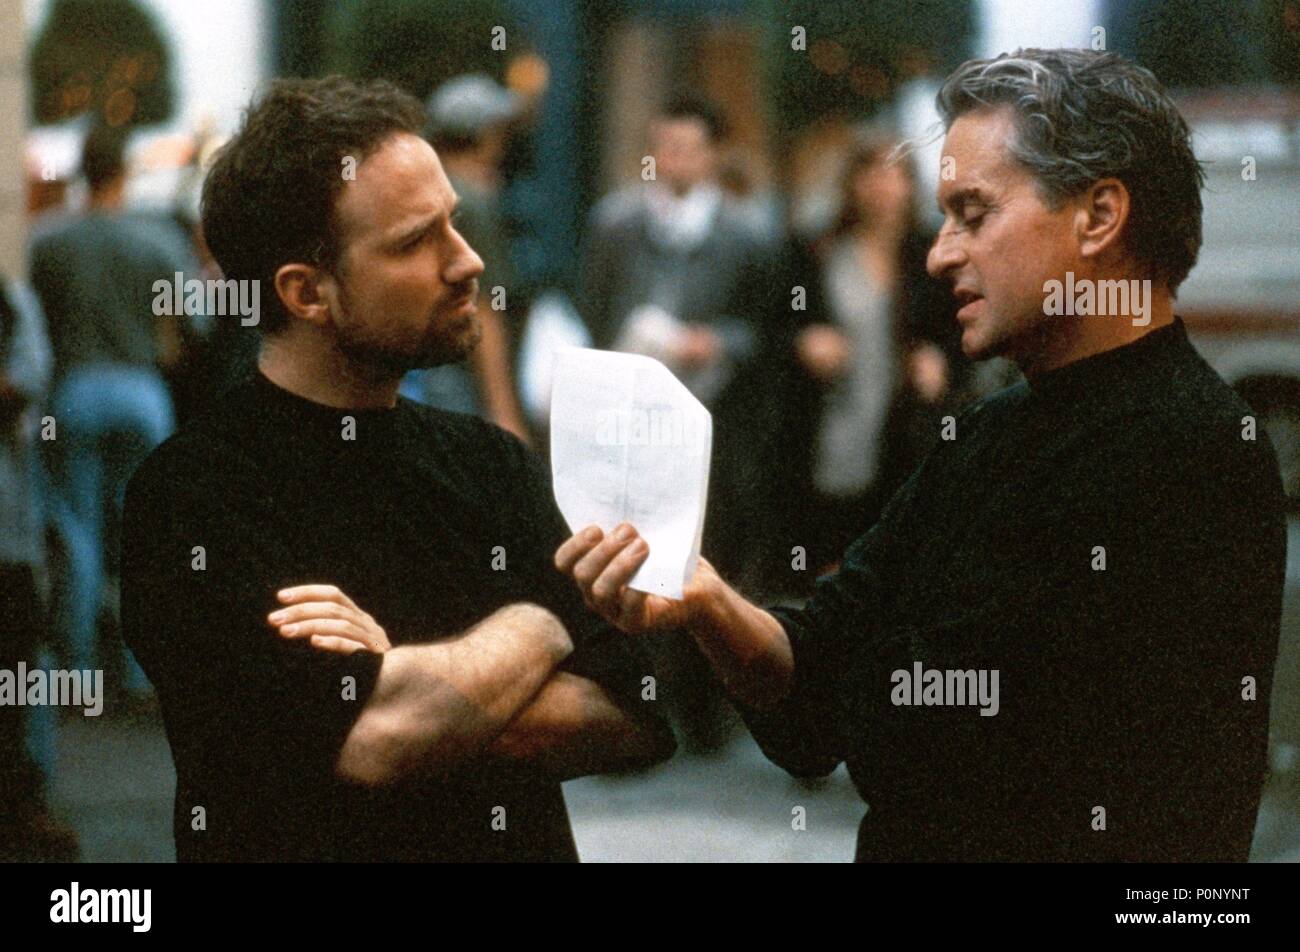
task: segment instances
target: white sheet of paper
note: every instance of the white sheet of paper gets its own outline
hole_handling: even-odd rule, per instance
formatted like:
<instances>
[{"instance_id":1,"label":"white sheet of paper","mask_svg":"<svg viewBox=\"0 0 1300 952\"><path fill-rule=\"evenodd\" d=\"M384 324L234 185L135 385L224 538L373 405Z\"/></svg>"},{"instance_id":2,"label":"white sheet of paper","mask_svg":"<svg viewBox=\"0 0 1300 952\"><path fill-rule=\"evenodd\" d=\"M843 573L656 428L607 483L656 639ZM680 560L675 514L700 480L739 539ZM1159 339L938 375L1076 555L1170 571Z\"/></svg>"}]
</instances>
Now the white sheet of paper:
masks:
<instances>
[{"instance_id":1,"label":"white sheet of paper","mask_svg":"<svg viewBox=\"0 0 1300 952\"><path fill-rule=\"evenodd\" d=\"M623 522L631 523L648 543L650 555L628 584L634 589L679 600L699 558L707 494L712 437L711 414L664 365L650 357L582 348L563 348L556 350L550 428L553 487L558 506L573 533L593 524L608 532Z\"/></svg>"}]
</instances>

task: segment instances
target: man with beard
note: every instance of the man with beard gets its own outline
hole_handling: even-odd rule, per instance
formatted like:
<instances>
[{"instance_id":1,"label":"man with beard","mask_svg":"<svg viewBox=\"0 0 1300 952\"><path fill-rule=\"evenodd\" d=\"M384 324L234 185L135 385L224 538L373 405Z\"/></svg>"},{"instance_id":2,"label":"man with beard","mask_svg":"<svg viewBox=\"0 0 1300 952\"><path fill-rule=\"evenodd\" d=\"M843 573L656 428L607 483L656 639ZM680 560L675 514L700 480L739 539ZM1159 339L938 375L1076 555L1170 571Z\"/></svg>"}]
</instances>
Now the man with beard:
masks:
<instances>
[{"instance_id":1,"label":"man with beard","mask_svg":"<svg viewBox=\"0 0 1300 952\"><path fill-rule=\"evenodd\" d=\"M1150 72L1113 54L1079 50L1027 50L958 67L937 96L947 132L938 200L946 221L929 254L928 269L954 288L966 356L1013 358L1027 379L962 413L887 508L803 609L764 611L743 598L703 561L680 602L640 593L626 587L649 549L627 526L608 536L586 528L557 551L557 562L606 617L632 632L685 625L747 711L749 724L770 759L798 775L825 775L843 760L869 808L857 837L860 861L1246 861L1266 769L1269 697L1278 645L1287 535L1277 460L1249 409L1197 354L1173 308L1173 295L1194 264L1201 242L1201 175L1184 120ZM1061 288L1081 289L1062 309Z\"/></svg>"},{"instance_id":2,"label":"man with beard","mask_svg":"<svg viewBox=\"0 0 1300 952\"><path fill-rule=\"evenodd\" d=\"M261 282L263 342L256 373L149 457L129 483L123 550L123 619L126 639L156 686L178 776L173 826L180 860L572 860L576 853L558 781L583 774L653 763L672 754L672 735L640 698L647 669L622 638L586 610L549 558L566 533L543 470L514 436L473 418L421 406L396 396L404 372L464 358L477 343L476 284L484 265L454 227L457 198L433 149L419 136L426 118L419 103L390 85L331 79L276 82L212 165L202 196L204 236L227 279Z\"/></svg>"}]
</instances>

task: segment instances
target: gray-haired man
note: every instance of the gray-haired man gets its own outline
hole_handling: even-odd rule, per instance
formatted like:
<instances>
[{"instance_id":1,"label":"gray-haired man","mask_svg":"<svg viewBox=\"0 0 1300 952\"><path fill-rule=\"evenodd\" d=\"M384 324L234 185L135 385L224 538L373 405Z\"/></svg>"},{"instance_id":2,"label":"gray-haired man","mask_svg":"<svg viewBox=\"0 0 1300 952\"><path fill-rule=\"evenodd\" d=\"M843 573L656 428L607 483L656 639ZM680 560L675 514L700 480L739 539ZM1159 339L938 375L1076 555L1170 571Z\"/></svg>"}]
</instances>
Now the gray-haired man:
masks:
<instances>
[{"instance_id":1,"label":"gray-haired man","mask_svg":"<svg viewBox=\"0 0 1300 952\"><path fill-rule=\"evenodd\" d=\"M947 130L938 200L947 220L930 253L929 270L953 284L966 355L1012 357L1028 378L952 420L938 446L802 611L764 610L746 602L703 562L681 603L642 595L624 586L648 550L633 531L578 533L556 553L592 605L629 632L685 624L748 712L749 724L770 758L796 774L823 774L843 760L871 810L859 829L859 860L1246 860L1265 770L1269 694L1278 641L1286 533L1276 458L1247 408L1193 350L1173 309L1173 294L1196 260L1201 238L1200 174L1183 120L1150 73L1114 55L1074 50L1024 50L1007 57L967 62L949 77L937 99Z\"/></svg>"}]
</instances>

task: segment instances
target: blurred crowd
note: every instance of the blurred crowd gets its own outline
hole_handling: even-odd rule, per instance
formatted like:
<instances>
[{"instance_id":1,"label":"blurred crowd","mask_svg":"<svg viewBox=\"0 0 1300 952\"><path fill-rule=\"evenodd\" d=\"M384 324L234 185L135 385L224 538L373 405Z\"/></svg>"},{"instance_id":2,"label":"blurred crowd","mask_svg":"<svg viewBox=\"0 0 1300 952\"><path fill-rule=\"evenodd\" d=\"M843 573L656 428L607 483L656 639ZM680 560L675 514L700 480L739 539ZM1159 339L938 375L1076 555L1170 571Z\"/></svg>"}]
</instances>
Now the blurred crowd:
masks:
<instances>
[{"instance_id":1,"label":"blurred crowd","mask_svg":"<svg viewBox=\"0 0 1300 952\"><path fill-rule=\"evenodd\" d=\"M684 96L666 103L647 129L641 176L596 201L585 226L576 278L566 286L524 287L513 268L518 230L502 197L526 148L531 105L483 74L456 77L428 99L429 136L461 201L455 224L486 263L480 283L483 340L467 364L411 372L401 387L405 397L490 419L544 453L550 356L556 345L577 344L649 355L665 363L714 415L714 446L703 552L727 578L761 599L800 599L874 519L940 433L941 421L981 395L983 387L961 353L950 293L926 274L927 235L913 159L896 134L879 125L851 131L832 190L839 200L824 221L794 228L788 200L756 185L728 148L727 118L709 102ZM0 290L0 578L4 602L1 668L38 665L104 670L117 709L149 703L150 685L117 637L116 540L126 480L149 451L255 367L259 331L238 318L159 305L157 283L220 277L203 244L196 198L205 160L218 143L202 134L169 148L177 185L170 210L141 212L127 200L136 155L124 130L95 125L84 137L79 168L55 174L35 151L29 159L30 283L6 280ZM16 856L71 857L76 844L44 811L44 778L52 758L49 713L4 706L0 768L4 773L2 845ZM685 636L657 643L660 678L676 682L674 720L685 749L705 754L723 744L737 724L691 641Z\"/></svg>"}]
</instances>

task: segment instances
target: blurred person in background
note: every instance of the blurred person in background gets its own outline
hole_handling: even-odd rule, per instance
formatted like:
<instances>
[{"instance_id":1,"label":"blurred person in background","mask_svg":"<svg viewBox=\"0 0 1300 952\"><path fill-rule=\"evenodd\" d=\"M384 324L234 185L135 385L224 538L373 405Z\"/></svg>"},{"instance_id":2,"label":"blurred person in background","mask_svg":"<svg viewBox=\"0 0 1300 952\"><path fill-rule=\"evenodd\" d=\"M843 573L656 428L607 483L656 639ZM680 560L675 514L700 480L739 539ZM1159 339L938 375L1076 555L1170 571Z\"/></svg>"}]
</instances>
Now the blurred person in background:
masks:
<instances>
[{"instance_id":1,"label":"blurred person in background","mask_svg":"<svg viewBox=\"0 0 1300 952\"><path fill-rule=\"evenodd\" d=\"M759 444L765 427L758 407L765 405L759 363L771 257L759 231L727 201L716 177L726 129L722 114L710 103L684 96L669 103L649 130L654 179L613 192L594 207L586 233L578 307L598 348L652 356L670 369L713 414L713 449L703 545L735 576L753 570L765 474ZM715 750L726 740L733 722L720 690L693 643L687 637L664 639L660 661L665 690L687 750Z\"/></svg>"},{"instance_id":2,"label":"blurred person in background","mask_svg":"<svg viewBox=\"0 0 1300 952\"><path fill-rule=\"evenodd\" d=\"M37 586L44 567L44 544L35 443L36 413L48 387L52 360L40 306L29 289L0 279L0 606L0 670L17 673L20 662L33 669L38 663L37 652L46 635L46 607ZM51 818L46 807L45 775L28 750L31 717L54 714L53 709L18 706L10 699L0 706L0 860L71 862L78 856L74 833Z\"/></svg>"},{"instance_id":3,"label":"blurred person in background","mask_svg":"<svg viewBox=\"0 0 1300 952\"><path fill-rule=\"evenodd\" d=\"M69 668L94 669L106 663L96 644L101 605L112 623L117 623L116 557L122 498L129 475L144 457L174 429L172 396L160 371L179 357L178 317L154 315L154 281L174 282L175 273L197 273L185 239L170 222L133 216L125 212L127 134L100 124L91 129L84 143L82 169L90 188L88 209L38 224L32 231L31 280L45 311L54 358L54 377L49 412L55 418L56 438L44 442L50 485L51 518L60 548L52 576L53 625ZM124 648L125 689L141 698L150 692L143 672Z\"/></svg>"},{"instance_id":4,"label":"blurred person in background","mask_svg":"<svg viewBox=\"0 0 1300 952\"><path fill-rule=\"evenodd\" d=\"M29 220L34 222L44 217L55 217L65 208L69 189L69 180L76 172L75 168L63 168L47 143L29 141L24 153L26 213Z\"/></svg>"},{"instance_id":5,"label":"blurred person in background","mask_svg":"<svg viewBox=\"0 0 1300 952\"><path fill-rule=\"evenodd\" d=\"M825 568L837 558L846 545L874 523L883 504L917 464L926 449L905 438L924 426L931 440L938 438L938 410L954 404L968 374L951 294L925 270L929 239L920 228L916 204L916 175L910 157L894 155L898 139L877 130L859 136L846 159L840 187L841 207L833 228L814 245L815 308L797 313L811 318L796 334L793 344L799 370L793 404L804 410L790 434L793 463L807 468L794 481L810 510L796 538L809 549L809 569Z\"/></svg>"},{"instance_id":6,"label":"blurred person in background","mask_svg":"<svg viewBox=\"0 0 1300 952\"><path fill-rule=\"evenodd\" d=\"M161 329L167 334L168 349L176 351L179 356L161 367L173 399L177 427L204 410L216 396L248 375L255 364L259 336L255 325L229 314L188 313L181 319L175 318ZM158 219L172 226L163 233L175 236L178 252L190 258L194 272L184 275L204 281L221 280L222 276L203 239L200 217L200 199L203 176L212 155L224 140L207 117L198 122L193 131L158 138L136 156L141 177L150 174L175 178L167 189L158 188Z\"/></svg>"},{"instance_id":7,"label":"blurred person in background","mask_svg":"<svg viewBox=\"0 0 1300 952\"><path fill-rule=\"evenodd\" d=\"M735 217L749 226L759 241L775 248L782 239L782 205L780 195L776 189L762 180L758 173L756 157L751 151L735 146L720 152L717 167L717 181L724 194L724 199L733 211Z\"/></svg>"},{"instance_id":8,"label":"blurred person in background","mask_svg":"<svg viewBox=\"0 0 1300 952\"><path fill-rule=\"evenodd\" d=\"M483 73L455 77L436 90L428 101L429 126L427 136L442 161L446 173L460 200L455 224L470 245L479 251L487 269L479 282L482 337L467 365L453 364L412 371L403 383L402 394L433 406L482 416L528 443L531 439L519 402L512 370L512 356L517 333L507 316L522 298L513 275L507 231L500 207L501 171L510 123L520 114L521 104L517 96ZM493 307L497 287L503 289L505 308Z\"/></svg>"}]
</instances>

